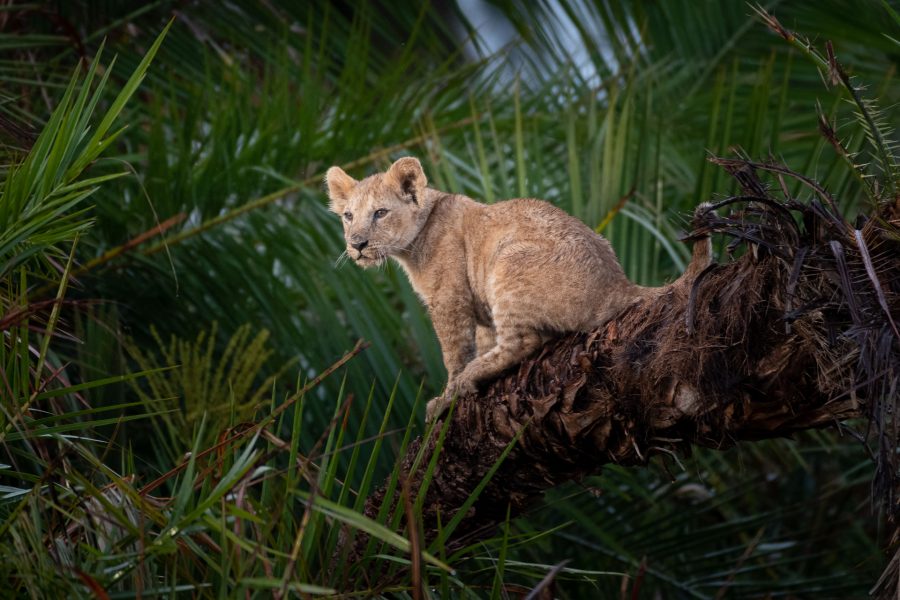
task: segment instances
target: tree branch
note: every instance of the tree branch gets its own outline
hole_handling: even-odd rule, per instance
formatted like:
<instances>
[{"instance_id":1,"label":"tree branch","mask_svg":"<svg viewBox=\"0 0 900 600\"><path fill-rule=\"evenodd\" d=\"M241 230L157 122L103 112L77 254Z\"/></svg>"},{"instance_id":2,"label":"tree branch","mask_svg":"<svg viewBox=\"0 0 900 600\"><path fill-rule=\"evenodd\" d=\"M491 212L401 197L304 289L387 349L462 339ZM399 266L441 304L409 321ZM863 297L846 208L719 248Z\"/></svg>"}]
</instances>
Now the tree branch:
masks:
<instances>
[{"instance_id":1,"label":"tree branch","mask_svg":"<svg viewBox=\"0 0 900 600\"><path fill-rule=\"evenodd\" d=\"M434 449L438 427L429 439L415 441L401 461L410 494L426 493L422 518L426 544L438 538L438 522L447 525L517 435L515 445L447 542L453 548L489 535L510 514L519 514L553 486L599 472L605 464L644 466L655 454L689 454L694 446L725 450L739 441L791 436L796 431L833 426L853 417L868 416L879 447L875 490L890 516L896 515L896 392L900 378L900 346L884 310L900 320L900 250L896 204L883 206L855 232L831 204L774 197L756 174L761 170L796 176L781 165L714 159L739 180L745 195L721 202L740 209L724 218L710 212L697 233L722 232L748 248L739 258L668 286L660 296L634 304L599 330L560 338L476 395L459 399L432 480L423 491L423 469L409 472L422 445L427 444L425 461ZM385 501L402 508L399 492L389 499L382 488L368 499L365 512L373 518Z\"/></svg>"}]
</instances>

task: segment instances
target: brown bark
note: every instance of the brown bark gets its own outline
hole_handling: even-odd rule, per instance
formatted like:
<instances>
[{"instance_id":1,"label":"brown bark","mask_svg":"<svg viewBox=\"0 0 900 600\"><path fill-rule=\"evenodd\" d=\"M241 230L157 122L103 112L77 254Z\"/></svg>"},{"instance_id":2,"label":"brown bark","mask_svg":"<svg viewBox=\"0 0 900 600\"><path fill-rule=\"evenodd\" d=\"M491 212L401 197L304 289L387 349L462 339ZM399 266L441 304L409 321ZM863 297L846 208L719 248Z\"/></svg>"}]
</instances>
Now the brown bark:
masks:
<instances>
[{"instance_id":1,"label":"brown bark","mask_svg":"<svg viewBox=\"0 0 900 600\"><path fill-rule=\"evenodd\" d=\"M788 436L809 428L840 427L844 419L868 416L880 447L876 488L892 516L896 505L894 414L900 370L900 346L895 323L900 320L900 245L897 236L898 201L880 208L878 216L862 225L859 235L838 213L828 193L802 178L814 198L804 205L784 196L776 200L757 177L757 169L791 176L783 167L736 161L718 161L740 181L745 195L719 204L737 210L724 218L711 213L696 235L720 231L749 246L741 257L724 265L712 265L693 280L680 280L658 298L634 304L600 330L563 337L473 396L459 399L427 493L421 518L426 542L435 538L438 523L447 524L517 435L518 441L453 534L451 547L488 535L511 513L518 514L554 485L600 472L604 464L645 465L652 456L689 454L693 445L724 450L739 441ZM401 460L410 493L420 492L425 467L410 472L422 444L427 444L425 466L437 439L437 427L430 439L416 441ZM385 500L402 507L399 496L387 499L383 488L368 499L366 511L372 517Z\"/></svg>"}]
</instances>

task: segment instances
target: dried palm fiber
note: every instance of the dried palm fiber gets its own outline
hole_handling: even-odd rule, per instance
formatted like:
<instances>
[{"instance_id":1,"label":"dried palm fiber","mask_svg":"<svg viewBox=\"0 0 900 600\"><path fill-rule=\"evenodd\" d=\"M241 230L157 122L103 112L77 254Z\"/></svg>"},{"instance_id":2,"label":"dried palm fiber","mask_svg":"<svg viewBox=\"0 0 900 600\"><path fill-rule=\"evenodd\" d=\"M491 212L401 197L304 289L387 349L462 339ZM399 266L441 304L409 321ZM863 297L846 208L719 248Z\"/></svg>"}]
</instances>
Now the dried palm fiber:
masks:
<instances>
[{"instance_id":1,"label":"dried palm fiber","mask_svg":"<svg viewBox=\"0 0 900 600\"><path fill-rule=\"evenodd\" d=\"M844 219L830 194L814 182L777 164L735 159L712 159L738 180L743 193L716 203L713 210L697 217L690 240L716 232L730 237L729 254L744 245L746 252L725 264L712 264L695 277L681 278L660 297L636 303L599 330L558 339L475 395L459 399L425 496L422 518L426 542L436 538L439 522L447 525L515 437L519 439L448 541L453 548L490 534L499 523L529 507L548 488L601 471L604 464L645 465L654 454L689 454L693 445L724 450L739 441L783 437L805 429L829 427L850 431L843 421L865 416L869 432L855 436L876 442L873 492L893 523L898 520L897 398L900 368L900 198L884 204L852 225ZM430 439L415 441L401 460L410 494L419 492L425 468L412 469L422 444L428 445L420 465L427 464L438 436L436 427ZM384 501L402 507L399 491L388 500L382 488L368 499L365 512L373 518ZM804 201L789 196L786 178L803 183ZM780 184L774 190L762 182L761 171ZM879 594L892 593L896 586L886 584ZM896 583L896 572L884 579Z\"/></svg>"}]
</instances>

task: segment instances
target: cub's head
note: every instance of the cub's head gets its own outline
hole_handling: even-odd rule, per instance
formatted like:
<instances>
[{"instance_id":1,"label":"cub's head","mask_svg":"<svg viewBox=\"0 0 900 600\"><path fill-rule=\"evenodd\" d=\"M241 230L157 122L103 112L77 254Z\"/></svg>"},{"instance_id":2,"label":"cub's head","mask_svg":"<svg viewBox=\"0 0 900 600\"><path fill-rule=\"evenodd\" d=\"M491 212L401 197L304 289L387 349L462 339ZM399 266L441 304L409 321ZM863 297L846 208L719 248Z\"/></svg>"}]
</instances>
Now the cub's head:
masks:
<instances>
[{"instance_id":1,"label":"cub's head","mask_svg":"<svg viewBox=\"0 0 900 600\"><path fill-rule=\"evenodd\" d=\"M407 249L418 234L427 215L426 198L426 178L419 161L412 157L405 157L396 161L386 172L370 176L360 181L355 180L337 166L331 167L326 174L326 183L330 200L330 209L342 218L347 255L359 265L365 267L380 265L389 256L401 253Z\"/></svg>"}]
</instances>

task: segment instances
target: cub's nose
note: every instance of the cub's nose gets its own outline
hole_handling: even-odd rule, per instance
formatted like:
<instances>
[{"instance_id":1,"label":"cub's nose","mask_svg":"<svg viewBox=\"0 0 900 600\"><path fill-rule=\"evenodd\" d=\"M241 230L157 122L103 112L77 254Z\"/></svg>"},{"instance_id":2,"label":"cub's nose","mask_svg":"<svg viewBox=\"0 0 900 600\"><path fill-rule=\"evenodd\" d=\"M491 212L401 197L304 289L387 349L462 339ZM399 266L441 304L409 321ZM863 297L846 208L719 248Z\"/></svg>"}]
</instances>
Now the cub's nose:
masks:
<instances>
[{"instance_id":1,"label":"cub's nose","mask_svg":"<svg viewBox=\"0 0 900 600\"><path fill-rule=\"evenodd\" d=\"M357 242L351 243L351 246L355 249L360 252L368 245L368 241L366 240L367 241Z\"/></svg>"}]
</instances>

